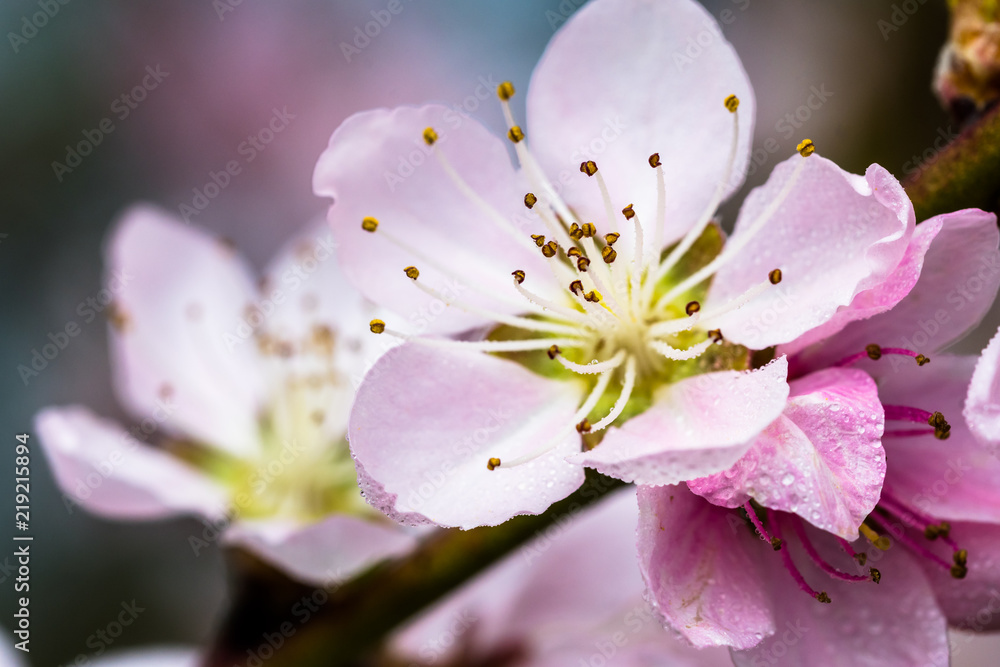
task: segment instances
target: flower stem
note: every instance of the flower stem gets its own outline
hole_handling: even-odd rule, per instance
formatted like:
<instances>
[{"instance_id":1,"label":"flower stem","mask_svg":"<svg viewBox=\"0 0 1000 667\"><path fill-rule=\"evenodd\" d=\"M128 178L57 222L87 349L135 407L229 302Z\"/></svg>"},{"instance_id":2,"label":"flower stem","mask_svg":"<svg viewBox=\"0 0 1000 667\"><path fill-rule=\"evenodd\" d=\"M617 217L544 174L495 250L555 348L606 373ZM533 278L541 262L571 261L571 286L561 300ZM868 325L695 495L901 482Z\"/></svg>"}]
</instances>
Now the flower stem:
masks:
<instances>
[{"instance_id":1,"label":"flower stem","mask_svg":"<svg viewBox=\"0 0 1000 667\"><path fill-rule=\"evenodd\" d=\"M917 220L921 221L940 214L970 207L977 207L987 210L996 211L1000 202L1000 105L999 104L964 130L960 135L904 182L905 188L915 207Z\"/></svg>"},{"instance_id":2,"label":"flower stem","mask_svg":"<svg viewBox=\"0 0 1000 667\"><path fill-rule=\"evenodd\" d=\"M367 662L390 632L496 562L553 526L563 526L578 512L624 483L588 470L585 483L575 492L537 516L519 516L499 526L462 531L456 529L436 531L406 558L384 563L333 589L317 589L292 582L240 551L231 555L239 578L232 605L205 665L221 667L247 663L251 654L274 654L266 661L269 667L284 665L344 667L359 667L373 663ZM281 638L281 648L271 648Z\"/></svg>"}]
</instances>

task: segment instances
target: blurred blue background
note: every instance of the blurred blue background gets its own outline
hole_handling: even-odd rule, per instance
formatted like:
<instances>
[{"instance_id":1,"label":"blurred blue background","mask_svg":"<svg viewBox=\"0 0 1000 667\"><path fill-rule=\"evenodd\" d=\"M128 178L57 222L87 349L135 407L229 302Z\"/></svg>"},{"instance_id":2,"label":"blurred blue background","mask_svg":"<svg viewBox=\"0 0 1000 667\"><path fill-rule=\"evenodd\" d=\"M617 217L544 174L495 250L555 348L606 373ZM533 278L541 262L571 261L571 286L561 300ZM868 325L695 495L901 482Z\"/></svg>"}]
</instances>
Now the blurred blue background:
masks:
<instances>
[{"instance_id":1,"label":"blurred blue background","mask_svg":"<svg viewBox=\"0 0 1000 667\"><path fill-rule=\"evenodd\" d=\"M490 100L473 108L465 102L483 79L512 80L522 91L551 34L582 0L401 0L403 10L360 50L352 40L387 0L266 2L250 0L188 0L156 3L7 0L0 6L0 94L2 101L0 260L2 414L0 438L13 446L15 433L30 432L33 413L47 404L84 403L104 415L122 418L109 379L104 318L85 322L78 308L102 289L102 242L109 225L126 205L141 198L175 212L236 155L241 142L265 126L277 108L295 117L192 221L230 239L260 267L283 240L326 208L311 192L311 172L332 131L351 113L373 107L432 101L461 105L498 132L504 131L499 106ZM722 28L742 57L759 98L755 146L773 137L782 147L750 177L747 188L761 183L772 167L808 135L824 154L856 173L877 161L902 178L938 137L954 129L930 92L931 71L948 26L943 0L924 3L899 30L886 34L877 23L891 14L893 2L855 0L705 0L715 16L728 9L734 19ZM122 603L134 601L145 610L114 645L114 649L150 643L206 642L225 609L227 585L223 556L216 548L195 557L186 539L200 525L190 520L137 524L113 523L67 509L32 438L32 665L60 665L95 653L104 645L91 636L115 618ZM73 320L82 330L38 375L23 379L17 368ZM960 643L955 665L995 665L996 638ZM14 609L10 546L0 550L1 623L9 627ZM90 136L96 146L69 171L53 168L53 162L67 163L67 148ZM996 317L966 341L964 351L978 352L996 328ZM39 29L27 27L42 4L59 8ZM816 110L803 106L815 87L829 93ZM0 457L2 480L13 478L13 455ZM787 137L788 113L802 126ZM147 90L123 101L146 78ZM13 485L2 506L12 511ZM736 207L722 209L731 225Z\"/></svg>"}]
</instances>

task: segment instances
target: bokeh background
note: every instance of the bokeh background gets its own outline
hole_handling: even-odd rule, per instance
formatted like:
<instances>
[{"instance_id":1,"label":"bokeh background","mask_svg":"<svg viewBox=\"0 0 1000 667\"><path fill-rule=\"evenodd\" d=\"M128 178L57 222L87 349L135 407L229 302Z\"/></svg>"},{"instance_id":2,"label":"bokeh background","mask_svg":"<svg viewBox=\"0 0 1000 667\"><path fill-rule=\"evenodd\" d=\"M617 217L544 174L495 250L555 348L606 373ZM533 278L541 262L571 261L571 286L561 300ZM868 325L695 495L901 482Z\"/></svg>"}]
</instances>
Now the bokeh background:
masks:
<instances>
[{"instance_id":1,"label":"bokeh background","mask_svg":"<svg viewBox=\"0 0 1000 667\"><path fill-rule=\"evenodd\" d=\"M102 290L102 245L108 227L129 203L144 199L176 212L230 160L239 158L244 169L191 221L233 240L257 267L297 228L324 212L325 203L311 194L311 170L334 128L351 113L373 107L437 101L464 109L500 133L504 130L498 103L474 97L481 81L511 80L523 90L551 34L584 0L401 0L403 10L366 43L354 38L388 0L314 0L276 3L259 0L180 0L168 2L5 0L0 6L4 43L0 45L0 300L4 303L0 323L0 444L5 452L17 433L31 433L33 413L48 404L81 403L130 423L117 406L109 379L105 320L85 322L77 308ZM903 178L939 137L956 130L930 90L931 72L948 27L944 0L920 2L897 30L885 29L896 3L879 0L703 0L714 16L731 19L722 29L742 57L759 99L755 146L774 138L781 147L751 175L737 202L807 135L824 155L857 173L876 161ZM32 479L32 665L66 665L101 648L91 636L116 616L122 603L134 601L145 610L113 646L118 649L152 643L194 644L210 638L228 600L226 570L218 548L194 556L186 537L202 527L190 519L133 525L104 521L66 507L35 440ZM38 375L23 379L17 368L73 320L82 330ZM995 638L959 639L954 665L994 665L1000 642ZM295 117L250 163L238 151L242 142L266 126L277 109ZM66 162L67 145L75 145L108 118L113 129L69 172L54 173L53 162ZM0 548L0 610L7 643L13 609L12 546ZM0 457L3 516L13 510L13 454ZM121 98L143 82L149 68L166 73L131 109ZM995 331L1000 312L963 343L963 351L976 353ZM40 28L26 27L42 4L59 8ZM819 108L803 107L814 90L825 91ZM800 126L788 137L786 113ZM722 210L731 225L736 208L731 204ZM12 529L3 521L4 544Z\"/></svg>"}]
</instances>

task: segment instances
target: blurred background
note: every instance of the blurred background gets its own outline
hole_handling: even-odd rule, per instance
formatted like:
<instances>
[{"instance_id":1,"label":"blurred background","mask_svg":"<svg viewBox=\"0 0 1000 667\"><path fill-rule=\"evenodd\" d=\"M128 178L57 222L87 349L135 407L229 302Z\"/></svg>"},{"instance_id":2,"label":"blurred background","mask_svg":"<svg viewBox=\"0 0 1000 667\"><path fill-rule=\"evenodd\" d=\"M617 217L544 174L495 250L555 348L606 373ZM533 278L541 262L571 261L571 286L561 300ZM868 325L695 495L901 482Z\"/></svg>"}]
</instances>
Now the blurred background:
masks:
<instances>
[{"instance_id":1,"label":"blurred background","mask_svg":"<svg viewBox=\"0 0 1000 667\"><path fill-rule=\"evenodd\" d=\"M276 3L248 0L179 0L165 4L108 1L5 0L0 6L0 93L4 123L0 151L0 296L2 300L0 437L13 445L15 433L30 433L33 414L47 404L84 403L101 414L128 420L117 406L109 379L105 320L85 321L79 308L102 290L102 244L109 226L130 202L148 200L179 214L230 160L239 160L243 169L190 221L231 239L259 268L298 227L324 212L325 203L311 194L311 170L334 128L352 113L369 108L436 101L460 107L500 133L504 130L499 104L474 96L481 81L512 80L522 91L550 36L583 0L401 0L402 10L372 38L359 38L364 26L389 0L316 0ZM743 59L759 100L754 146L777 140L780 150L762 157L737 202L808 135L825 155L855 173L877 161L901 178L932 152L935 141L956 131L929 90L937 52L947 36L944 0L919 2L901 25L889 24L895 3L877 0L704 0ZM132 600L145 610L115 643L115 649L154 643L192 644L207 641L226 607L227 583L222 554L214 547L196 557L187 543L194 521L124 524L99 520L65 504L32 438L32 665L62 665L93 655L104 646L92 636ZM82 330L41 372L23 378L18 369L72 321ZM959 638L954 665L993 665L1000 640ZM8 627L14 610L10 547L0 551L1 621ZM268 125L275 113L287 116L286 126L249 158L246 141ZM972 354L983 348L1000 319L998 312L962 345ZM87 138L93 150L75 160L66 151ZM0 457L2 480L13 478L13 455ZM731 204L722 210L731 225L737 209ZM44 5L55 15L35 20ZM523 95L514 110L523 118Z\"/></svg>"}]
</instances>

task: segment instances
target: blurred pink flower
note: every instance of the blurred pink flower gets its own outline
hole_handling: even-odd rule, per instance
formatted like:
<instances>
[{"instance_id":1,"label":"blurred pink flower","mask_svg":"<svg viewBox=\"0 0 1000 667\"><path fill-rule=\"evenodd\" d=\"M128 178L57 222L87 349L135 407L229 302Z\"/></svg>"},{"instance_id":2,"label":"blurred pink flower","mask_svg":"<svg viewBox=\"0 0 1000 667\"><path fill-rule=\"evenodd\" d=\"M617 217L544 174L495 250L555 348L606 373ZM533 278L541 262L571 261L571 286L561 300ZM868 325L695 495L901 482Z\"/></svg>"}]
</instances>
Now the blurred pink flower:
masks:
<instances>
[{"instance_id":1,"label":"blurred pink flower","mask_svg":"<svg viewBox=\"0 0 1000 667\"><path fill-rule=\"evenodd\" d=\"M543 510L581 484L584 466L639 484L670 484L727 470L745 453L758 434L783 413L789 395L786 358L752 369L748 349L768 349L835 321L840 310L890 277L908 249L914 226L913 209L896 179L876 164L858 177L815 155L808 141L747 199L726 245L712 222L717 207L739 184L748 162L754 98L739 60L705 9L691 1L595 0L573 16L553 39L533 76L527 99L529 150L507 104L513 86L498 88L521 169L511 167L507 145L474 122L438 106L358 113L336 131L315 170L314 190L335 200L329 214L346 274L368 297L400 314L422 333L463 338L409 337L380 322L375 329L412 340L383 357L362 385L351 419L351 442L368 500L397 520L469 528ZM703 34L714 43L695 59L678 59L689 39ZM582 448L580 433L595 434L616 423L596 449Z\"/></svg>"},{"instance_id":2,"label":"blurred pink flower","mask_svg":"<svg viewBox=\"0 0 1000 667\"><path fill-rule=\"evenodd\" d=\"M563 667L570 666L647 667L653 665L720 667L731 664L727 652L720 649L696 650L664 631L643 597L643 583L635 568L636 499L634 489L616 492L595 506L571 515L403 628L392 642L391 648L407 665L450 665L469 667L501 664L507 667Z\"/></svg>"},{"instance_id":3,"label":"blurred pink flower","mask_svg":"<svg viewBox=\"0 0 1000 667\"><path fill-rule=\"evenodd\" d=\"M149 206L136 206L127 212L109 238L106 269L123 283L112 308L110 333L114 385L120 402L140 423L130 429L98 417L82 406L50 407L37 414L36 426L52 469L67 498L104 517L144 520L189 513L203 517L207 530L188 539L196 554L223 532L224 541L243 546L303 581L314 583L340 580L384 557L406 552L413 545L413 536L386 522L362 501L344 434L355 384L375 354L371 338L352 335L371 318L370 306L339 277L330 232L315 224L279 252L256 287L245 261L228 245Z\"/></svg>"}]
</instances>

